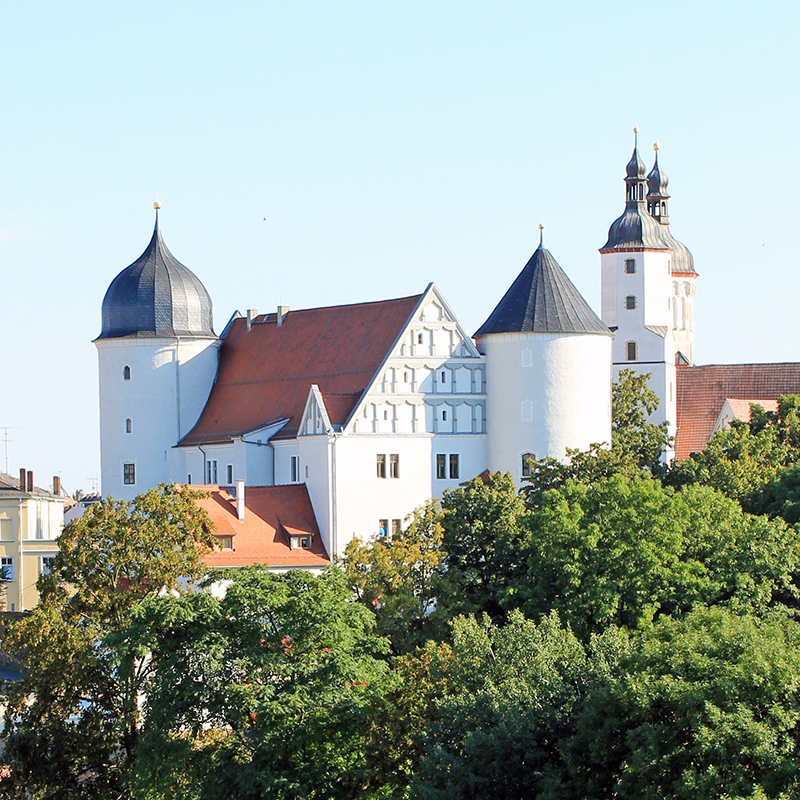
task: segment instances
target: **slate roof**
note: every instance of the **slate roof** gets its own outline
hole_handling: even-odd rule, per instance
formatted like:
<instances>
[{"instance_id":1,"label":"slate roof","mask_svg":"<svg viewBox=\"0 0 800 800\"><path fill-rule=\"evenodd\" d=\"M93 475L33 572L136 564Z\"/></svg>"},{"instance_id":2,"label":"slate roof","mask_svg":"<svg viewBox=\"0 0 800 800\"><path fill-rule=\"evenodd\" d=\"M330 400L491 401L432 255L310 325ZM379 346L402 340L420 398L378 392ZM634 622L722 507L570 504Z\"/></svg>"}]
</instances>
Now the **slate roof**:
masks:
<instances>
[{"instance_id":1,"label":"slate roof","mask_svg":"<svg viewBox=\"0 0 800 800\"><path fill-rule=\"evenodd\" d=\"M178 445L185 446L226 442L237 436L264 427L267 422L281 418L290 420L273 438L290 438L296 435L311 385L316 383L322 392L332 425L341 425L346 422L358 401L409 320L422 296L418 295L386 301L289 311L280 327L274 313L256 317L249 332L245 318L237 319L231 324L220 350L220 364L217 378L205 407L196 425Z\"/></svg>"},{"instance_id":2,"label":"slate roof","mask_svg":"<svg viewBox=\"0 0 800 800\"><path fill-rule=\"evenodd\" d=\"M214 337L211 297L198 278L174 257L163 242L157 213L153 235L146 249L139 258L116 276L107 290L102 306L102 330L98 339L129 337L190 336Z\"/></svg>"},{"instance_id":3,"label":"slate roof","mask_svg":"<svg viewBox=\"0 0 800 800\"><path fill-rule=\"evenodd\" d=\"M492 334L516 332L593 333L611 335L609 330L589 306L551 254L541 243L522 271L486 321L473 336L477 337Z\"/></svg>"},{"instance_id":4,"label":"slate roof","mask_svg":"<svg viewBox=\"0 0 800 800\"><path fill-rule=\"evenodd\" d=\"M675 446L677 460L681 461L694 452L702 451L710 438L726 398L756 398L777 400L783 395L800 393L800 363L774 363L767 364L710 365L704 366L680 366L676 368L677 396L677 430Z\"/></svg>"},{"instance_id":5,"label":"slate roof","mask_svg":"<svg viewBox=\"0 0 800 800\"><path fill-rule=\"evenodd\" d=\"M215 526L214 534L218 536L233 536L234 550L216 550L203 557L209 567L236 567L264 564L274 568L287 567L323 568L331 564L323 544L305 484L279 486L245 487L245 517L243 523L238 520L235 494L222 487L197 486L193 488L210 492L210 496L195 501L206 510ZM291 549L289 541L290 533L308 534L311 538L311 549Z\"/></svg>"}]
</instances>

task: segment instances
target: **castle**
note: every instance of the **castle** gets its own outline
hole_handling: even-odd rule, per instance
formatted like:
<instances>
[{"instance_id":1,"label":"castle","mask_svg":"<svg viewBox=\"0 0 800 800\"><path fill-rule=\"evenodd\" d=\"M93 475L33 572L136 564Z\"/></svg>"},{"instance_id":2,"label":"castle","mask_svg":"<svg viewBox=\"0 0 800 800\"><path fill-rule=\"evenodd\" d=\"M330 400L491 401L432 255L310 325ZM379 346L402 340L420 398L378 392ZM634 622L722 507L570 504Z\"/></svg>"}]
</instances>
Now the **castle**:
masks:
<instances>
[{"instance_id":1,"label":"castle","mask_svg":"<svg viewBox=\"0 0 800 800\"><path fill-rule=\"evenodd\" d=\"M468 335L434 283L415 296L376 302L298 310L279 305L274 313L236 312L218 337L214 332L211 299L201 281L172 255L162 240L157 203L155 229L145 252L113 280L102 303L102 332L95 341L99 355L102 482L104 495L127 499L166 480L215 488L208 509L224 516L223 549L242 552L236 522L244 523L244 492L261 506L282 546L324 559L342 552L353 536L391 535L415 507L488 469L508 471L519 484L526 476L529 457L565 457L566 450L611 440L611 382L624 367L648 373L661 402L654 421L667 420L679 458L705 445L726 398L754 400L800 390L799 365L693 366L693 303L697 276L690 251L673 237L669 227L667 178L657 162L647 176L637 143L626 169L625 207L601 249L602 317L594 313L542 242L475 336Z\"/></svg>"}]
</instances>

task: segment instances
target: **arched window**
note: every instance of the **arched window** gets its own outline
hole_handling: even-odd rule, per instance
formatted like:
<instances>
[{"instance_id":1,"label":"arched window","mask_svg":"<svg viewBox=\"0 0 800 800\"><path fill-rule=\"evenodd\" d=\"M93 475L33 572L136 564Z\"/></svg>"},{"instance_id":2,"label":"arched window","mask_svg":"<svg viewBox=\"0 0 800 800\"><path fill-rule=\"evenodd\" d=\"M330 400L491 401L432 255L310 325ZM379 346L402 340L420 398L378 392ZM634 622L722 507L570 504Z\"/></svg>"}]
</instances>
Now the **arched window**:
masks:
<instances>
[{"instance_id":1,"label":"arched window","mask_svg":"<svg viewBox=\"0 0 800 800\"><path fill-rule=\"evenodd\" d=\"M638 360L638 344L634 341L627 341L626 344L626 361L634 361Z\"/></svg>"},{"instance_id":2,"label":"arched window","mask_svg":"<svg viewBox=\"0 0 800 800\"><path fill-rule=\"evenodd\" d=\"M127 417L125 425L126 429L126 433L130 434L132 431L132 421L129 417L128 419Z\"/></svg>"},{"instance_id":3,"label":"arched window","mask_svg":"<svg viewBox=\"0 0 800 800\"><path fill-rule=\"evenodd\" d=\"M130 380L131 378L131 371L129 366L125 365L123 369L123 379L126 380Z\"/></svg>"}]
</instances>

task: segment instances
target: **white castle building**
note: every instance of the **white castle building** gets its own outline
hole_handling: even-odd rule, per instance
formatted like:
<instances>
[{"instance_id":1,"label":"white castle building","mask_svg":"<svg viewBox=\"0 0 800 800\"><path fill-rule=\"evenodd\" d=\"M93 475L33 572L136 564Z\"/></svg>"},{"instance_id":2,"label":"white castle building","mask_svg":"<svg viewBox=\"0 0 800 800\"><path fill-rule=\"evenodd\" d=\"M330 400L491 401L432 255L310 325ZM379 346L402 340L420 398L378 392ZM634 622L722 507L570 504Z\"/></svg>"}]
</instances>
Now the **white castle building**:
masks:
<instances>
[{"instance_id":1,"label":"white castle building","mask_svg":"<svg viewBox=\"0 0 800 800\"><path fill-rule=\"evenodd\" d=\"M351 538L396 529L417 505L487 470L509 471L518 483L525 477L528 456L565 458L566 450L611 440L611 380L624 366L652 373L652 384L662 400L658 415L675 429L678 415L676 365L692 363L692 304L696 276L690 252L669 234L667 180L657 163L647 178L636 146L627 170L625 211L611 226L606 244L601 248L602 320L594 313L542 242L480 330L470 337L434 283L413 297L297 311L280 305L274 313L236 312L218 337L213 329L211 298L199 279L170 253L163 241L157 212L154 233L144 253L112 281L103 302L99 352L102 483L104 495L127 499L164 481L219 487L295 485L309 499L327 555L341 554ZM291 510L271 509L292 547Z\"/></svg>"}]
</instances>

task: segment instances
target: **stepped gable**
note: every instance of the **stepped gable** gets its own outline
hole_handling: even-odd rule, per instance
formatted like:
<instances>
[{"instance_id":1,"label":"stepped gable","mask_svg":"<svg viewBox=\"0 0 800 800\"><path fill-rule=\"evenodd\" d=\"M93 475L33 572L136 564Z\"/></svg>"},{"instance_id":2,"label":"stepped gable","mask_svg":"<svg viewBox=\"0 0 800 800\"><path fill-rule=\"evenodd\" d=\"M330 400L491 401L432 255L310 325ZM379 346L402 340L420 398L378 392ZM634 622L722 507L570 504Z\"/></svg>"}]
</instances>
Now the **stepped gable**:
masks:
<instances>
[{"instance_id":1,"label":"stepped gable","mask_svg":"<svg viewBox=\"0 0 800 800\"><path fill-rule=\"evenodd\" d=\"M194 502L206 510L215 526L213 532L218 537L233 537L233 550L216 550L203 557L208 567L238 567L260 564L275 568L324 568L331 564L323 543L305 484L251 487L245 488L245 508L244 521L239 522L235 493L225 488L203 486L193 487L211 494ZM293 534L309 536L311 545L310 549L292 548L289 537Z\"/></svg>"},{"instance_id":2,"label":"stepped gable","mask_svg":"<svg viewBox=\"0 0 800 800\"><path fill-rule=\"evenodd\" d=\"M679 366L676 370L677 396L677 432L675 445L676 461L685 460L692 452L701 452L707 445L726 398L754 398L778 400L781 395L800 394L800 363L775 363L769 364L709 365L705 366Z\"/></svg>"},{"instance_id":3,"label":"stepped gable","mask_svg":"<svg viewBox=\"0 0 800 800\"><path fill-rule=\"evenodd\" d=\"M522 271L486 321L473 336L478 337L491 334L514 332L591 333L611 335L609 330L589 306L549 251L541 243Z\"/></svg>"},{"instance_id":4,"label":"stepped gable","mask_svg":"<svg viewBox=\"0 0 800 800\"><path fill-rule=\"evenodd\" d=\"M102 304L102 330L98 338L198 336L216 338L213 328L212 304L209 294L199 279L173 256L164 243L161 234L157 209L154 231L148 246L139 258L116 276L108 288Z\"/></svg>"},{"instance_id":5,"label":"stepped gable","mask_svg":"<svg viewBox=\"0 0 800 800\"><path fill-rule=\"evenodd\" d=\"M218 375L205 407L196 425L178 445L185 446L226 442L281 418L290 420L273 438L291 438L296 435L311 385L317 383L324 398L331 423L336 426L345 424L356 404L404 329L422 295L385 301L289 311L278 326L276 314L258 315L248 332L246 319L236 319L231 325L221 347Z\"/></svg>"}]
</instances>

